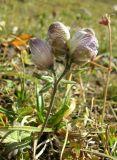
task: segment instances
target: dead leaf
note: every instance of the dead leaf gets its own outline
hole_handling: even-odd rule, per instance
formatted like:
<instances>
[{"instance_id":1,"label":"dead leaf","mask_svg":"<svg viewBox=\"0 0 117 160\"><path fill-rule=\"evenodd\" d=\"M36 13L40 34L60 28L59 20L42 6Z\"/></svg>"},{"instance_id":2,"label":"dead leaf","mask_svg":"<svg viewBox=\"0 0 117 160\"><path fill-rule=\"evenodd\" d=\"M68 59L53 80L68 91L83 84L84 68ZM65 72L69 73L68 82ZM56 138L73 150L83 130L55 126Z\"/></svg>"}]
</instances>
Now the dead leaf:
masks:
<instances>
[{"instance_id":1,"label":"dead leaf","mask_svg":"<svg viewBox=\"0 0 117 160\"><path fill-rule=\"evenodd\" d=\"M73 111L74 111L76 106L76 102L75 98L72 98L71 101L71 103L67 111L65 112L64 117L65 118L66 118L70 115L71 115Z\"/></svg>"},{"instance_id":2,"label":"dead leaf","mask_svg":"<svg viewBox=\"0 0 117 160\"><path fill-rule=\"evenodd\" d=\"M28 40L32 38L32 36L28 34L22 34L16 37L8 43L10 44L8 45L12 45L16 47L26 45L26 44L28 41Z\"/></svg>"}]
</instances>

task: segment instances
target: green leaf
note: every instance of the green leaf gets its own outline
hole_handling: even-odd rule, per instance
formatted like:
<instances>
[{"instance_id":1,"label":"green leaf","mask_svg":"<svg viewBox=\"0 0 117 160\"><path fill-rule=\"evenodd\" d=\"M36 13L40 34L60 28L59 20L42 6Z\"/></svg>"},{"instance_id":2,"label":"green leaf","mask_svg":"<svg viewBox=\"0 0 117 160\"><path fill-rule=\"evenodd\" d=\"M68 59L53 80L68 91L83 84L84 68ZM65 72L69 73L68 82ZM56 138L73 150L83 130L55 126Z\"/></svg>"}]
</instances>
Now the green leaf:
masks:
<instances>
[{"instance_id":1,"label":"green leaf","mask_svg":"<svg viewBox=\"0 0 117 160\"><path fill-rule=\"evenodd\" d=\"M3 127L5 126L1 127L0 126L0 131L6 131L4 130L8 131L12 131L10 130L15 131L22 131L35 132L40 132L41 131L41 127L37 128L39 127L24 126L17 126L19 127L15 126L11 126L5 127L7 126ZM53 131L52 128L46 128L45 127L44 132L52 132Z\"/></svg>"},{"instance_id":2,"label":"green leaf","mask_svg":"<svg viewBox=\"0 0 117 160\"><path fill-rule=\"evenodd\" d=\"M25 64L32 65L31 59L30 56L26 50L24 50L21 52L22 56L22 62Z\"/></svg>"},{"instance_id":3,"label":"green leaf","mask_svg":"<svg viewBox=\"0 0 117 160\"><path fill-rule=\"evenodd\" d=\"M53 83L53 77L49 76L42 75L40 74L34 73L34 76L38 78L39 79L43 80L51 84ZM77 82L73 81L63 79L62 78L61 83L68 84L77 84L75 83Z\"/></svg>"},{"instance_id":4,"label":"green leaf","mask_svg":"<svg viewBox=\"0 0 117 160\"><path fill-rule=\"evenodd\" d=\"M30 137L30 132L22 131L11 131L5 132L7 131L1 131L0 135L2 136L2 142L6 143L10 143L19 142L24 139L28 137Z\"/></svg>"},{"instance_id":5,"label":"green leaf","mask_svg":"<svg viewBox=\"0 0 117 160\"><path fill-rule=\"evenodd\" d=\"M22 149L24 148L25 150L27 146L28 147L31 141L31 139L27 139L29 140L24 140L20 142L18 142L10 143L6 144L6 151L7 153L12 152L14 152L15 149L19 149L17 150Z\"/></svg>"},{"instance_id":6,"label":"green leaf","mask_svg":"<svg viewBox=\"0 0 117 160\"><path fill-rule=\"evenodd\" d=\"M44 81L52 83L53 81L53 77L49 76L47 76L40 74L34 73L34 76L39 79Z\"/></svg>"},{"instance_id":7,"label":"green leaf","mask_svg":"<svg viewBox=\"0 0 117 160\"><path fill-rule=\"evenodd\" d=\"M12 111L10 111L2 107L0 107L0 112L3 113L9 117L12 118L17 115L17 114Z\"/></svg>"},{"instance_id":8,"label":"green leaf","mask_svg":"<svg viewBox=\"0 0 117 160\"><path fill-rule=\"evenodd\" d=\"M14 86L14 82L13 81L8 79L5 79L3 80L7 82L7 86L8 88L12 88Z\"/></svg>"},{"instance_id":9,"label":"green leaf","mask_svg":"<svg viewBox=\"0 0 117 160\"><path fill-rule=\"evenodd\" d=\"M51 116L51 117L48 121L48 123L52 125L53 126L54 126L60 122L64 116L65 112L67 111L69 107L66 105L64 105L58 112Z\"/></svg>"},{"instance_id":10,"label":"green leaf","mask_svg":"<svg viewBox=\"0 0 117 160\"><path fill-rule=\"evenodd\" d=\"M62 79L61 82L65 84L77 84L75 83L77 82L73 81Z\"/></svg>"},{"instance_id":11,"label":"green leaf","mask_svg":"<svg viewBox=\"0 0 117 160\"><path fill-rule=\"evenodd\" d=\"M49 120L48 119L48 123L52 125L53 126L57 125L63 118L66 112L67 110L68 112L69 107L70 97L69 96L70 90L72 85L70 85L67 89L62 102L61 108L62 109L58 110L58 112L51 116Z\"/></svg>"},{"instance_id":12,"label":"green leaf","mask_svg":"<svg viewBox=\"0 0 117 160\"><path fill-rule=\"evenodd\" d=\"M46 92L52 87L52 83L48 82L48 84L47 82L45 86L44 84L44 86L39 92L40 94Z\"/></svg>"},{"instance_id":13,"label":"green leaf","mask_svg":"<svg viewBox=\"0 0 117 160\"><path fill-rule=\"evenodd\" d=\"M43 94L39 94L37 84L36 86L36 105L37 115L38 119L42 122L44 122L44 103Z\"/></svg>"},{"instance_id":14,"label":"green leaf","mask_svg":"<svg viewBox=\"0 0 117 160\"><path fill-rule=\"evenodd\" d=\"M27 107L23 107L18 109L17 114L20 116L17 118L23 118L25 116L32 114L33 110L33 108L29 106Z\"/></svg>"}]
</instances>

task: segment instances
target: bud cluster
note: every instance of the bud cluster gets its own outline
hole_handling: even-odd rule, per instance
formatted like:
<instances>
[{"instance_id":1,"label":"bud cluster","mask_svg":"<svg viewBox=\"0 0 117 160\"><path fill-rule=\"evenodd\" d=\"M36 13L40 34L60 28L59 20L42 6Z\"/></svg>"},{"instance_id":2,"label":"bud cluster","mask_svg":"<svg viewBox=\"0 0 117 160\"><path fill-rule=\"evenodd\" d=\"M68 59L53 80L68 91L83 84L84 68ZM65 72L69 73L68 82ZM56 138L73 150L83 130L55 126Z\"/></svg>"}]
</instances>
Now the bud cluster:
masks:
<instances>
[{"instance_id":1,"label":"bud cluster","mask_svg":"<svg viewBox=\"0 0 117 160\"><path fill-rule=\"evenodd\" d=\"M29 47L31 51L32 55L32 59L35 65L37 65L38 69L43 70L45 70L53 68L54 64L54 57L58 58L59 57L68 55L70 58L71 63L75 63L79 65L81 65L86 62L90 61L92 59L97 55L98 51L97 52L98 46L98 41L95 35L95 33L92 29L88 28L78 30L71 38L70 33L70 32L69 28L62 23L60 22L54 22L49 26L47 36L47 40L46 42L41 40L41 39L36 38L32 38L29 43Z\"/></svg>"}]
</instances>

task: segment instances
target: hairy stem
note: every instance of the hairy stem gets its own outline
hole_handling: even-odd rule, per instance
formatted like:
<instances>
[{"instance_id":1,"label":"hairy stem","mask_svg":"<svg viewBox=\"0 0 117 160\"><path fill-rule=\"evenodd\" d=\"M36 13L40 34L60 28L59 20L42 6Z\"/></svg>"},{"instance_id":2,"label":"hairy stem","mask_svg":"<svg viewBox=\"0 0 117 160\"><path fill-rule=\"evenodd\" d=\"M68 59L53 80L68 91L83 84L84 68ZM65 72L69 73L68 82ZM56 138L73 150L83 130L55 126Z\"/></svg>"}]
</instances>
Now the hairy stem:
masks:
<instances>
[{"instance_id":1,"label":"hairy stem","mask_svg":"<svg viewBox=\"0 0 117 160\"><path fill-rule=\"evenodd\" d=\"M55 98L55 97L59 83L64 76L70 68L71 64L70 62L69 64L69 56L67 59L67 62L64 70L60 77L59 77L57 81L55 72L53 72L54 76L54 85L53 92L51 96L51 99L49 107L47 113L46 118L42 126L39 136L38 140L40 140L41 137L43 133L45 127L46 127L49 117L50 114L53 107L54 102Z\"/></svg>"}]
</instances>

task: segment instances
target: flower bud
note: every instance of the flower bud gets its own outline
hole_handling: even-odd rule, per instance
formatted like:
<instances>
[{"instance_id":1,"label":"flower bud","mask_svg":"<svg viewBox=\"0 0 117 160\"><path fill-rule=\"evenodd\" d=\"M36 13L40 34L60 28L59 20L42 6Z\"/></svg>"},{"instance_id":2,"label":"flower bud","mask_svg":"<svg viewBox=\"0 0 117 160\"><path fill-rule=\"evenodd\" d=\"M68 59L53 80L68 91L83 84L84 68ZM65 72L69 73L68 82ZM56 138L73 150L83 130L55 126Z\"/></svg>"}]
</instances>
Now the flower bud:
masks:
<instances>
[{"instance_id":1,"label":"flower bud","mask_svg":"<svg viewBox=\"0 0 117 160\"><path fill-rule=\"evenodd\" d=\"M66 53L67 49L67 45L66 43L70 38L70 33L68 27L66 27L63 23L59 22L55 22L49 26L48 33L48 41L51 46L52 46L52 50L54 54L54 55L58 55L58 56Z\"/></svg>"},{"instance_id":2,"label":"flower bud","mask_svg":"<svg viewBox=\"0 0 117 160\"><path fill-rule=\"evenodd\" d=\"M37 38L32 38L29 42L29 47L32 54L32 59L35 65L37 65L38 69L43 70L49 69L53 67L53 57L51 53L51 49L49 45L45 42Z\"/></svg>"},{"instance_id":3,"label":"flower bud","mask_svg":"<svg viewBox=\"0 0 117 160\"><path fill-rule=\"evenodd\" d=\"M78 32L77 31L71 40L70 43L70 53L73 55L71 55L73 62L79 64L79 65L84 63L87 62L92 59L97 55L98 51L97 52L98 45L98 41L96 37L95 36L95 32L91 29L88 28L80 30Z\"/></svg>"}]
</instances>

